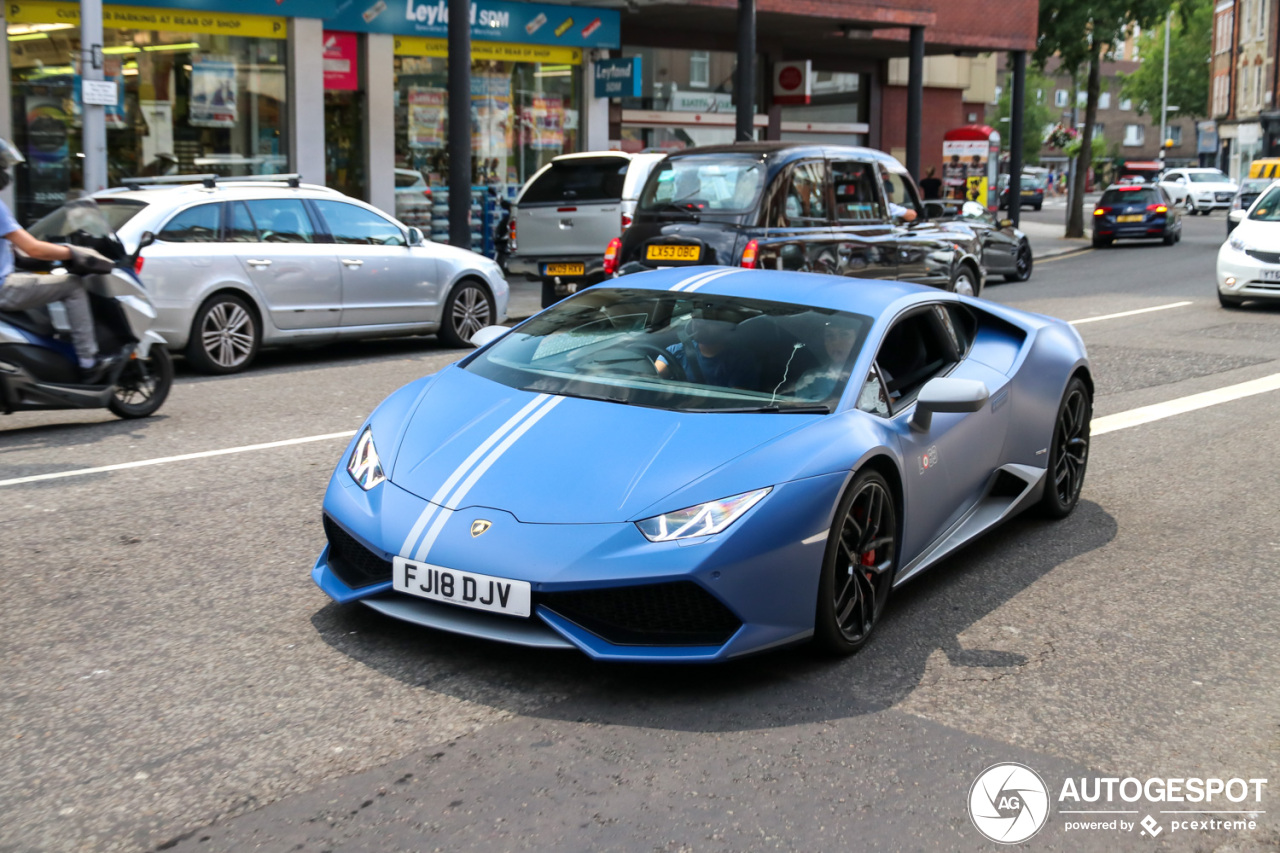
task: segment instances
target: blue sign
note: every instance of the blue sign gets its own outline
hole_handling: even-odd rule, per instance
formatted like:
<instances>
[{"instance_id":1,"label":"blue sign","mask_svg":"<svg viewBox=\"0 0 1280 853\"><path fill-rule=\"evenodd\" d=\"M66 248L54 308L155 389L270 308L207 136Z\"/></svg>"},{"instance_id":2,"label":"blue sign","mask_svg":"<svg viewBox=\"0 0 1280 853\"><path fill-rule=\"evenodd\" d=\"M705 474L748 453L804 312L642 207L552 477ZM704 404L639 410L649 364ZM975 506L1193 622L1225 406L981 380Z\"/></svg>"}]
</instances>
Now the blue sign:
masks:
<instances>
[{"instance_id":1,"label":"blue sign","mask_svg":"<svg viewBox=\"0 0 1280 853\"><path fill-rule=\"evenodd\" d=\"M514 2L507 0L474 0L470 4L471 36L473 40L586 48L620 48L620 11L577 6ZM448 38L448 0L337 0L336 12L325 21L326 28L332 30Z\"/></svg>"},{"instance_id":2,"label":"blue sign","mask_svg":"<svg viewBox=\"0 0 1280 853\"><path fill-rule=\"evenodd\" d=\"M641 56L618 58L598 60L594 65L595 97L641 97L642 91Z\"/></svg>"}]
</instances>

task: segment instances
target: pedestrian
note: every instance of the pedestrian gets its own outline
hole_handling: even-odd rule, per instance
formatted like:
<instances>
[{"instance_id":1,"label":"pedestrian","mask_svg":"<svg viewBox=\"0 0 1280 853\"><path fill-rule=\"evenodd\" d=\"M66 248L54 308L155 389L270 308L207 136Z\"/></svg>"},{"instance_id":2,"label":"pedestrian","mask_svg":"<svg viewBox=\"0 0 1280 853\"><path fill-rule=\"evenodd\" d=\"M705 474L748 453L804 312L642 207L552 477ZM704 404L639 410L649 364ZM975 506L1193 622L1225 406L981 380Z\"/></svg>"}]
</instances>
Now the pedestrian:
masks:
<instances>
[{"instance_id":1,"label":"pedestrian","mask_svg":"<svg viewBox=\"0 0 1280 853\"><path fill-rule=\"evenodd\" d=\"M920 181L920 187L925 200L932 200L941 198L942 181L936 177L936 168L933 166L929 166L926 172L926 176Z\"/></svg>"}]
</instances>

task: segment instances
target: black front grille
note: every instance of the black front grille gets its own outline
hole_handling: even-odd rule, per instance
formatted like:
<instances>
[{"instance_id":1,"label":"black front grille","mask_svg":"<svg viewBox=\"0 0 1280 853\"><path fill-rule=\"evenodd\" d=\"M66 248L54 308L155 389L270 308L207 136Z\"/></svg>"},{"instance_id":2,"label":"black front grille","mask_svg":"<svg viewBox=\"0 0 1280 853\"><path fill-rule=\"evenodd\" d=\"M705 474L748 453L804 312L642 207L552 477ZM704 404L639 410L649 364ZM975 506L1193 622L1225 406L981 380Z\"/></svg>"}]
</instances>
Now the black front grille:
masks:
<instances>
[{"instance_id":1,"label":"black front grille","mask_svg":"<svg viewBox=\"0 0 1280 853\"><path fill-rule=\"evenodd\" d=\"M1250 256L1265 263L1272 264L1280 264L1280 253L1255 250L1250 249L1245 252Z\"/></svg>"},{"instance_id":2,"label":"black front grille","mask_svg":"<svg viewBox=\"0 0 1280 853\"><path fill-rule=\"evenodd\" d=\"M615 645L681 645L688 646L723 645L741 625L741 621L721 602L694 582L680 581L671 583L606 589L548 593L538 596L538 602L559 615Z\"/></svg>"},{"instance_id":3,"label":"black front grille","mask_svg":"<svg viewBox=\"0 0 1280 853\"><path fill-rule=\"evenodd\" d=\"M330 545L329 556L329 566L342 582L353 589L392 580L392 564L360 543L326 514L323 518L323 526Z\"/></svg>"}]
</instances>

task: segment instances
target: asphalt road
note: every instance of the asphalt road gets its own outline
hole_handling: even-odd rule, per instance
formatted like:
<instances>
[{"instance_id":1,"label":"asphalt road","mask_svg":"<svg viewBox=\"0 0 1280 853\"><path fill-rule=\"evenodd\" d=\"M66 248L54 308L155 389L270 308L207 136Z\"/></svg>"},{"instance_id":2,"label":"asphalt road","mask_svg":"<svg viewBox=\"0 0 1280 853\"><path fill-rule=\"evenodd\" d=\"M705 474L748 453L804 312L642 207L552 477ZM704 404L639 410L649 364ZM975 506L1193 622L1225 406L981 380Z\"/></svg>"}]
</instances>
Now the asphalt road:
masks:
<instances>
[{"instance_id":1,"label":"asphalt road","mask_svg":"<svg viewBox=\"0 0 1280 853\"><path fill-rule=\"evenodd\" d=\"M0 850L918 850L991 850L964 808L972 781L989 764L1016 760L1040 772L1054 795L1068 776L1271 778L1280 761L1278 473L1274 449L1280 392L1267 392L1095 437L1082 503L1067 521L1017 520L896 594L870 647L847 661L817 660L797 649L712 668L627 667L467 640L391 622L356 606L337 607L309 582L308 571L323 542L319 500L344 442L341 438L0 488L0 644ZM1280 309L1221 310L1210 282L1224 219L1189 218L1179 247L1123 245L1042 263L1029 283L992 285L985 297L1077 321L1185 301L1192 304L1078 325L1094 361L1100 417L1278 373ZM267 354L247 375L199 378L182 367L171 398L154 419L125 423L99 413L22 414L0 419L0 480L352 430L390 390L459 356L426 339ZM1280 850L1280 794L1266 788L1253 831L1070 831L1060 803L1027 850ZM1171 806L1137 804L1129 822Z\"/></svg>"}]
</instances>

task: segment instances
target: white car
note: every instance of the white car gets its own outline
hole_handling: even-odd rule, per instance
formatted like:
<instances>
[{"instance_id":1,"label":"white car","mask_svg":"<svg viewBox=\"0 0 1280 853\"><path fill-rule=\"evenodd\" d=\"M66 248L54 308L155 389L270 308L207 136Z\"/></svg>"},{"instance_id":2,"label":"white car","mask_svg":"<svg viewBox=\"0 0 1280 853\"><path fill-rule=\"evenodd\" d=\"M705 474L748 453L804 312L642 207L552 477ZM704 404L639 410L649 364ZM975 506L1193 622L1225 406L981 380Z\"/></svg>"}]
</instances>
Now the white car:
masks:
<instances>
[{"instance_id":1,"label":"white car","mask_svg":"<svg viewBox=\"0 0 1280 853\"><path fill-rule=\"evenodd\" d=\"M1235 308L1252 299L1280 301L1280 181L1265 191L1251 206L1219 251L1217 262L1217 280L1219 300L1224 307Z\"/></svg>"},{"instance_id":2,"label":"white car","mask_svg":"<svg viewBox=\"0 0 1280 853\"><path fill-rule=\"evenodd\" d=\"M1160 177L1159 184L1176 204L1184 205L1187 213L1209 215L1213 209L1229 209L1239 186L1217 168L1182 168L1168 170Z\"/></svg>"}]
</instances>

